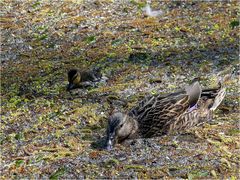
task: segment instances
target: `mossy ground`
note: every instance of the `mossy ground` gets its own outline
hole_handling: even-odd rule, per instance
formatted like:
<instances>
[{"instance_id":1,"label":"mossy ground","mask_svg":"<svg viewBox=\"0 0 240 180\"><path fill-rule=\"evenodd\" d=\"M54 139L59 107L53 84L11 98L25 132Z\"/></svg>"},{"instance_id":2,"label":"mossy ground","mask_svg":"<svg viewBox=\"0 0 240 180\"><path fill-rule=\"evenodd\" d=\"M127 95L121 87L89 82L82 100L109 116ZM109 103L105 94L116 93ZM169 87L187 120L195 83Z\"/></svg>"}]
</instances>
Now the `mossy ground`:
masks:
<instances>
[{"instance_id":1,"label":"mossy ground","mask_svg":"<svg viewBox=\"0 0 240 180\"><path fill-rule=\"evenodd\" d=\"M0 136L1 150L1 179L20 178L135 178L143 179L156 178L226 178L239 179L239 92L238 88L239 64L238 60L239 26L238 16L239 6L236 1L226 2L167 2L152 1L151 6L156 9L164 10L164 14L156 18L144 16L142 9L146 3L145 1L133 1L123 2L107 0L85 1L77 0L61 1L22 1L2 0L1 5L2 12L1 23L1 41L2 45L1 60L1 132ZM107 118L113 107L124 111L131 108L143 95L170 92L183 87L196 77L200 77L201 83L204 87L216 85L216 75L230 66L235 70L235 75L228 85L228 92L226 98L215 114L214 120L201 126L193 128L181 136L169 136L153 139L129 141L127 145L118 145L113 151L98 150L98 141L104 137ZM75 90L71 95L66 90L67 80L66 73L71 67L86 68L100 66L103 72L109 79L107 84L100 84L98 88Z\"/></svg>"}]
</instances>

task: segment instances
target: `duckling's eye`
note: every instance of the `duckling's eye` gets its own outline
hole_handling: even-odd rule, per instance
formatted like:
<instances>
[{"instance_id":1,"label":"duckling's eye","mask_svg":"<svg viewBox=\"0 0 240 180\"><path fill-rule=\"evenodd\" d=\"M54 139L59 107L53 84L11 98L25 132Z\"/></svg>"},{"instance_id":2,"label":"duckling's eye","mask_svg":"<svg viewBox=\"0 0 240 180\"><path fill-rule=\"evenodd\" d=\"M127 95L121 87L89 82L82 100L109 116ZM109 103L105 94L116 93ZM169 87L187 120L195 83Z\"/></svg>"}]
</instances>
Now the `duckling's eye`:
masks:
<instances>
[{"instance_id":1,"label":"duckling's eye","mask_svg":"<svg viewBox=\"0 0 240 180\"><path fill-rule=\"evenodd\" d=\"M121 128L123 127L123 124L122 124L118 127Z\"/></svg>"}]
</instances>

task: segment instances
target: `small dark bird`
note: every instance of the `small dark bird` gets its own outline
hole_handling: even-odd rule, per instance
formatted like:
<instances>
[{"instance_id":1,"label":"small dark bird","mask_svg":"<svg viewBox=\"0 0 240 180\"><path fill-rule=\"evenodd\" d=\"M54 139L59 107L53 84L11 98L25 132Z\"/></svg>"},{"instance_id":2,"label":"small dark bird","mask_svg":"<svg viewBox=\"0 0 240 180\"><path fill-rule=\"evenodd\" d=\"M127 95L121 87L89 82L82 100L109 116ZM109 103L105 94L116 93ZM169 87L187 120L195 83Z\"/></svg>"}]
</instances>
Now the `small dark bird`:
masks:
<instances>
[{"instance_id":1,"label":"small dark bird","mask_svg":"<svg viewBox=\"0 0 240 180\"><path fill-rule=\"evenodd\" d=\"M81 71L78 69L71 69L68 73L68 78L69 84L67 86L67 91L69 91L73 89L86 87L90 86L94 86L94 82L97 82L101 80L102 75L100 71L100 69L96 69L90 70Z\"/></svg>"},{"instance_id":2,"label":"small dark bird","mask_svg":"<svg viewBox=\"0 0 240 180\"><path fill-rule=\"evenodd\" d=\"M122 113L118 112L114 114L109 118L107 130L106 148L110 149L117 143L121 143L128 139L143 138L148 138L155 137L170 133L174 131L179 131L187 129L200 123L208 120L212 118L212 113L220 104L224 98L225 94L225 87L223 87L222 83L218 84L221 86L215 88L202 90L199 83L196 81L189 86L184 89L177 92L165 95L152 96L148 96L143 100L127 114Z\"/></svg>"}]
</instances>

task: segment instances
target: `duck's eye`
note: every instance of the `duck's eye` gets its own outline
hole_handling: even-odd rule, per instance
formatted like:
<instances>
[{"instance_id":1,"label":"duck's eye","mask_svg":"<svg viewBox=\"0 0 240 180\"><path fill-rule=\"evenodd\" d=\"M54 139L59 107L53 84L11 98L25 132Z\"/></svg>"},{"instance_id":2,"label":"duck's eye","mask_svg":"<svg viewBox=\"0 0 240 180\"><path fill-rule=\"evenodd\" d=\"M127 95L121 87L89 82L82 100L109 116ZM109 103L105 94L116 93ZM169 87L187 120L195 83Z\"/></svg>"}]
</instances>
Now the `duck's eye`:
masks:
<instances>
[{"instance_id":1,"label":"duck's eye","mask_svg":"<svg viewBox=\"0 0 240 180\"><path fill-rule=\"evenodd\" d=\"M123 126L123 124L122 124L118 127L122 128Z\"/></svg>"}]
</instances>

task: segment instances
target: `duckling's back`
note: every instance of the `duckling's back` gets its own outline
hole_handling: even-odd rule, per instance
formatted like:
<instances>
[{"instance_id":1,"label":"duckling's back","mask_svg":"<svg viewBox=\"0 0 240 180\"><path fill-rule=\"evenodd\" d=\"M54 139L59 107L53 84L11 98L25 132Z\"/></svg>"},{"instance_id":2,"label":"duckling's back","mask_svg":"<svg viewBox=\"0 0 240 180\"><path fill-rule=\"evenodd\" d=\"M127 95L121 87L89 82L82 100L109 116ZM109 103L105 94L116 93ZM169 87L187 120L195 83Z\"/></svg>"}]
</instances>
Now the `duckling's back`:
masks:
<instances>
[{"instance_id":1,"label":"duckling's back","mask_svg":"<svg viewBox=\"0 0 240 180\"><path fill-rule=\"evenodd\" d=\"M97 70L96 70L92 69L94 70L90 70L82 71L81 74L81 82L90 81L95 82L100 80L102 76L101 72Z\"/></svg>"}]
</instances>

